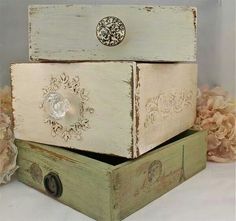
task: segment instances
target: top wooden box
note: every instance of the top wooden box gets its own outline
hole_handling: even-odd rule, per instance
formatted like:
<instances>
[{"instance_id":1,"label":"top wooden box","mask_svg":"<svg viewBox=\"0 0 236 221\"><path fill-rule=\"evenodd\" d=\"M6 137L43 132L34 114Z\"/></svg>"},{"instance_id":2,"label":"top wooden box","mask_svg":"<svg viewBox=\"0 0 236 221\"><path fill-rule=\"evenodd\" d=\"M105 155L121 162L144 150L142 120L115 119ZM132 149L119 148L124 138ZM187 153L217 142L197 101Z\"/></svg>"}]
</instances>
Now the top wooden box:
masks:
<instances>
[{"instance_id":1,"label":"top wooden box","mask_svg":"<svg viewBox=\"0 0 236 221\"><path fill-rule=\"evenodd\" d=\"M155 61L188 62L196 61L196 8L189 7L159 6L123 5L125 6L113 5L33 5L29 7L29 52L30 60L35 61L62 61L107 60Z\"/></svg>"}]
</instances>

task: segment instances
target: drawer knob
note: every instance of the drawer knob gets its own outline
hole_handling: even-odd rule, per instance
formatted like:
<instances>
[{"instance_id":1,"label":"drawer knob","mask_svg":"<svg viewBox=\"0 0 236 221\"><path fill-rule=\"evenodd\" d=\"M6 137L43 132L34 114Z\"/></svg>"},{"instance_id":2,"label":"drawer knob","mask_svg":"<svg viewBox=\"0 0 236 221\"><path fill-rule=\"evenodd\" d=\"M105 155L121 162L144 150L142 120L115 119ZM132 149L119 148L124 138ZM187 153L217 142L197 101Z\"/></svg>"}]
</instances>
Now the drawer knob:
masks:
<instances>
[{"instance_id":1,"label":"drawer knob","mask_svg":"<svg viewBox=\"0 0 236 221\"><path fill-rule=\"evenodd\" d=\"M61 181L59 177L56 173L51 172L45 176L44 181L44 186L47 192L52 196L57 198L61 196L63 191L63 189Z\"/></svg>"},{"instance_id":2,"label":"drawer knob","mask_svg":"<svg viewBox=\"0 0 236 221\"><path fill-rule=\"evenodd\" d=\"M63 118L69 110L70 108L70 102L60 94L56 92L50 92L45 98L43 104L44 109L47 114L54 119L58 120L59 119Z\"/></svg>"},{"instance_id":3,"label":"drawer knob","mask_svg":"<svg viewBox=\"0 0 236 221\"><path fill-rule=\"evenodd\" d=\"M108 46L115 46L119 44L124 40L126 33L126 29L124 24L119 18L112 16L107 16L99 21L96 28L96 35L98 39L103 45Z\"/></svg>"}]
</instances>

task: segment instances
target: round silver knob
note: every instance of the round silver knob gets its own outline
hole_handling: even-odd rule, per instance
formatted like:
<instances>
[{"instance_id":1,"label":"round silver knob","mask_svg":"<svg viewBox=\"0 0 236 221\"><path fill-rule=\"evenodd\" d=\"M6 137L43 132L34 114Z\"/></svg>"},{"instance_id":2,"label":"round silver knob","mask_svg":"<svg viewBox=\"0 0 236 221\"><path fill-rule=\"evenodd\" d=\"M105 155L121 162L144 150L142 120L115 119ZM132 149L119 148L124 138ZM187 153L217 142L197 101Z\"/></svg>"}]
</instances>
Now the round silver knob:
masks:
<instances>
[{"instance_id":1,"label":"round silver knob","mask_svg":"<svg viewBox=\"0 0 236 221\"><path fill-rule=\"evenodd\" d=\"M126 29L124 24L119 18L112 16L107 16L99 21L96 28L96 35L98 39L103 45L108 46L115 46L119 44L124 40L126 32Z\"/></svg>"},{"instance_id":2,"label":"round silver knob","mask_svg":"<svg viewBox=\"0 0 236 221\"><path fill-rule=\"evenodd\" d=\"M52 118L57 120L62 118L65 117L66 113L69 111L70 107L70 102L60 94L56 92L50 92L45 98L43 103L43 107L46 113Z\"/></svg>"}]
</instances>

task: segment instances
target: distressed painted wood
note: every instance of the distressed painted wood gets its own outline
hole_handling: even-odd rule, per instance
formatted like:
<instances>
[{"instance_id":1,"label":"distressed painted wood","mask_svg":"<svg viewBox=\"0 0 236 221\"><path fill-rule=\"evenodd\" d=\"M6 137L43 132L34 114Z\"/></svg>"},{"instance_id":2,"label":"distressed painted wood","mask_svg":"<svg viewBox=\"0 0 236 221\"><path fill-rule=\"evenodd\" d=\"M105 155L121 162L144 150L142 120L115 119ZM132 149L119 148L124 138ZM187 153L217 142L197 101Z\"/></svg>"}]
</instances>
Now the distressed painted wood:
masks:
<instances>
[{"instance_id":1,"label":"distressed painted wood","mask_svg":"<svg viewBox=\"0 0 236 221\"><path fill-rule=\"evenodd\" d=\"M116 155L131 158L137 157L192 126L195 118L197 85L196 64L149 64L130 62L82 62L68 64L50 63L16 64L11 67L14 116L14 130L16 138L25 140L95 152ZM57 119L51 114L46 101L54 93L61 96L70 103L64 117ZM61 102L54 102L58 106Z\"/></svg>"},{"instance_id":2,"label":"distressed painted wood","mask_svg":"<svg viewBox=\"0 0 236 221\"><path fill-rule=\"evenodd\" d=\"M19 149L18 164L20 167L18 171L18 179L24 183L48 195L43 182L48 173L53 172L58 175L62 185L62 195L57 200L99 221L117 221L123 219L170 190L205 168L206 164L206 132L186 131L171 140L166 144L132 161L121 158L79 151L79 153L72 152L64 149L35 143L17 140L16 143Z\"/></svg>"},{"instance_id":3,"label":"distressed painted wood","mask_svg":"<svg viewBox=\"0 0 236 221\"><path fill-rule=\"evenodd\" d=\"M196 61L196 8L190 7L166 6L120 5L31 5L29 8L29 56L32 61L71 61L94 60L117 60L152 61ZM100 20L108 16L114 16L122 21L125 27L125 32L119 34L121 35L126 34L121 43L113 47L104 45L98 40L97 27ZM104 35L102 39L109 38Z\"/></svg>"}]
</instances>

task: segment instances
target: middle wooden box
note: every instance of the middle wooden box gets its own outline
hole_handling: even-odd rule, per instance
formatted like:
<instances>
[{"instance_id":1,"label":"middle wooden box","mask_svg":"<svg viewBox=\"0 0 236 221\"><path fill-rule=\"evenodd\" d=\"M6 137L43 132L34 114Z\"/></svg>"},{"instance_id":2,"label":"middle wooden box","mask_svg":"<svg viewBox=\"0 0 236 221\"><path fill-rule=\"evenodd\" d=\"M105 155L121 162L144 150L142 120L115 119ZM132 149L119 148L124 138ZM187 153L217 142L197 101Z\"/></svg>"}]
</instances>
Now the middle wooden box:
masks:
<instances>
[{"instance_id":1,"label":"middle wooden box","mask_svg":"<svg viewBox=\"0 0 236 221\"><path fill-rule=\"evenodd\" d=\"M128 158L135 158L146 152L192 126L195 118L196 106L197 78L197 65L182 63L160 63L112 62L80 62L78 63L42 63L14 64L11 68L14 117L14 130L16 138L26 140L101 153L117 155Z\"/></svg>"}]
</instances>

